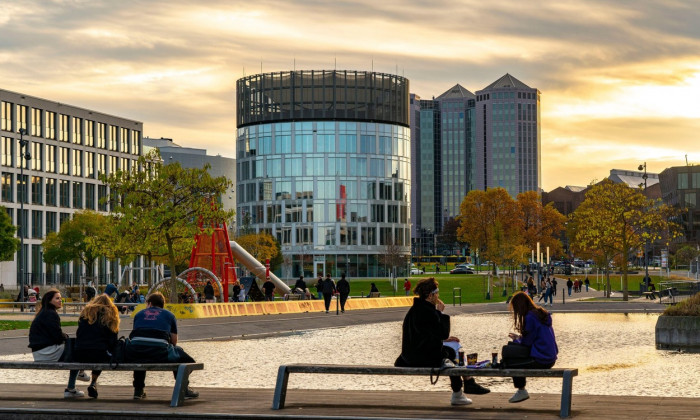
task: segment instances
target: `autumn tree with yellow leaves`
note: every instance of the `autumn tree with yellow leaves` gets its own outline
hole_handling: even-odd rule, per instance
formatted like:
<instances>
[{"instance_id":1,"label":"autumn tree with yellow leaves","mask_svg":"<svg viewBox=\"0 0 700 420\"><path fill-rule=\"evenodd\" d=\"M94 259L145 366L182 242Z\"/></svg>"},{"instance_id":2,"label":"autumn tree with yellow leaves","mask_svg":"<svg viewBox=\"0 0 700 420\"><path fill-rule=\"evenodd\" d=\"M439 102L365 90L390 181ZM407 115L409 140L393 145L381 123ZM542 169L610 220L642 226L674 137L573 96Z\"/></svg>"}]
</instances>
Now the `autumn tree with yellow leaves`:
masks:
<instances>
[{"instance_id":1,"label":"autumn tree with yellow leaves","mask_svg":"<svg viewBox=\"0 0 700 420\"><path fill-rule=\"evenodd\" d=\"M622 272L623 300L628 300L628 257L638 251L646 241L652 242L663 239L669 240L677 235L678 226L669 221L675 212L671 207L661 204L659 200L647 199L640 190L631 188L624 184L616 184L607 179L591 187L587 193L583 202L570 217L570 221L567 228L572 250L580 254L595 258L597 263L606 268L617 257L621 262L620 267ZM609 270L607 270L606 281L606 296L610 296L611 291Z\"/></svg>"}]
</instances>

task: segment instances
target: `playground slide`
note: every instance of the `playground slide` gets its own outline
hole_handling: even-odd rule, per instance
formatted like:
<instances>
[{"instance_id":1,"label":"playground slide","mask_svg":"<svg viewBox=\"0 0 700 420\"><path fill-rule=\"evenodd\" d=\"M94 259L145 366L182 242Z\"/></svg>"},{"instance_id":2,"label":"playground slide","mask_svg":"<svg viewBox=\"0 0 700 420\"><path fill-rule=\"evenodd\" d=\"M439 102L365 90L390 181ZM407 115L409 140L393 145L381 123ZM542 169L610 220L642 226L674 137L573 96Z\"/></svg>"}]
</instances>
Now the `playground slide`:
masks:
<instances>
[{"instance_id":1,"label":"playground slide","mask_svg":"<svg viewBox=\"0 0 700 420\"><path fill-rule=\"evenodd\" d=\"M230 241L230 247L234 258L238 260L255 276L265 282L266 267L258 261L238 244L234 241ZM270 280L274 283L278 290L281 290L282 294L290 293L291 292L290 288L273 273L270 271Z\"/></svg>"}]
</instances>

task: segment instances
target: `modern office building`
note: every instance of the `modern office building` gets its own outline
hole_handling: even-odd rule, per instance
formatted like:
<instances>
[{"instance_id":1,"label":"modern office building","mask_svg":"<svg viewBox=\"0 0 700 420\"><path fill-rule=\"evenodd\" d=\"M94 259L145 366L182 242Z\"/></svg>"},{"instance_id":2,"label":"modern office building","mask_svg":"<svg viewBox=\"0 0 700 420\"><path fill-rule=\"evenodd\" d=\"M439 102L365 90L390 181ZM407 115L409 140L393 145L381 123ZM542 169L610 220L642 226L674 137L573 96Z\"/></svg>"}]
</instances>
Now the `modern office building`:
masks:
<instances>
[{"instance_id":1,"label":"modern office building","mask_svg":"<svg viewBox=\"0 0 700 420\"><path fill-rule=\"evenodd\" d=\"M659 181L662 199L665 204L672 206L679 210L679 214L675 221L681 225L684 233L683 237L676 239L676 242L687 243L695 245L700 244L700 207L698 199L700 195L700 166L679 166L666 169L659 174Z\"/></svg>"},{"instance_id":2,"label":"modern office building","mask_svg":"<svg viewBox=\"0 0 700 420\"><path fill-rule=\"evenodd\" d=\"M21 226L17 234L24 239L21 266L16 255L15 261L0 263L0 283L13 288L20 283L45 284L78 282L85 271L81 264L76 262L56 266L43 264L41 244L46 234L60 229L60 225L76 211L87 209L106 212L108 189L98 179L98 174L131 167L140 156L142 148L141 139L143 126L141 122L109 115L99 112L0 89L0 151L2 155L1 168L1 202L16 225ZM117 280L120 273L119 261L102 258L96 263L95 272L100 282ZM26 147L20 147L20 140L26 141ZM137 259L134 266L141 264L141 259Z\"/></svg>"},{"instance_id":3,"label":"modern office building","mask_svg":"<svg viewBox=\"0 0 700 420\"><path fill-rule=\"evenodd\" d=\"M395 75L362 71L322 70L318 71L288 71L253 75L237 80L237 215L239 227L269 232L279 240L286 261L279 275L286 278L303 274L307 277L329 272L334 277L344 273L352 277L389 275L391 268L385 260L393 255L406 258L410 255L410 192L409 80Z\"/></svg>"},{"instance_id":4,"label":"modern office building","mask_svg":"<svg viewBox=\"0 0 700 420\"><path fill-rule=\"evenodd\" d=\"M507 190L512 197L524 191L541 191L541 146L540 93L538 89L531 88L509 74L506 74L485 88L476 92L476 141L475 188L483 190L488 188L501 187Z\"/></svg>"},{"instance_id":5,"label":"modern office building","mask_svg":"<svg viewBox=\"0 0 700 420\"><path fill-rule=\"evenodd\" d=\"M177 162L184 168L203 168L206 164L210 165L209 173L214 177L224 176L230 180L235 187L236 177L236 172L235 159L221 156L222 155L208 155L206 149L201 149L181 146L177 144L170 138L157 138L143 137L143 153L147 154L150 148L155 148L159 150L164 163ZM228 192L220 197L220 202L225 210L235 209L236 203L235 189L233 186ZM234 226L229 226L229 230L233 230Z\"/></svg>"},{"instance_id":6,"label":"modern office building","mask_svg":"<svg viewBox=\"0 0 700 420\"><path fill-rule=\"evenodd\" d=\"M435 233L441 232L445 222L459 214L460 205L466 194L474 188L475 142L475 122L474 117L475 95L458 84L432 100L421 100L417 95L411 95L412 177L415 181L412 189L413 217L412 236L414 240L414 253L418 255L428 255L434 253L454 252L454 250L435 250Z\"/></svg>"}]
</instances>

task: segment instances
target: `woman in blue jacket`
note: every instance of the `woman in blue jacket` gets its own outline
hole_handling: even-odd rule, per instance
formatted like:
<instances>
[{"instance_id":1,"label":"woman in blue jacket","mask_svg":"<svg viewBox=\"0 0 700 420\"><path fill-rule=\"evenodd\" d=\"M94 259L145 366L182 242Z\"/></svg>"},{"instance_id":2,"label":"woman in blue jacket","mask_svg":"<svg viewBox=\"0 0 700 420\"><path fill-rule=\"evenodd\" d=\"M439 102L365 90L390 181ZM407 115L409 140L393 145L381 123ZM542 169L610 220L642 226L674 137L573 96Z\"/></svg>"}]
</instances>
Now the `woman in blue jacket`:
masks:
<instances>
[{"instance_id":1,"label":"woman in blue jacket","mask_svg":"<svg viewBox=\"0 0 700 420\"><path fill-rule=\"evenodd\" d=\"M526 363L518 365L518 368L529 368L550 369L557 361L558 350L552 325L552 319L550 313L543 308L535 304L527 294L522 292L516 292L510 302L510 308L513 314L514 328L519 334L509 332L509 337L516 343L529 347L530 360ZM526 382L526 377L513 377L514 385L518 390L508 402L515 403L529 399L529 394L525 388Z\"/></svg>"}]
</instances>

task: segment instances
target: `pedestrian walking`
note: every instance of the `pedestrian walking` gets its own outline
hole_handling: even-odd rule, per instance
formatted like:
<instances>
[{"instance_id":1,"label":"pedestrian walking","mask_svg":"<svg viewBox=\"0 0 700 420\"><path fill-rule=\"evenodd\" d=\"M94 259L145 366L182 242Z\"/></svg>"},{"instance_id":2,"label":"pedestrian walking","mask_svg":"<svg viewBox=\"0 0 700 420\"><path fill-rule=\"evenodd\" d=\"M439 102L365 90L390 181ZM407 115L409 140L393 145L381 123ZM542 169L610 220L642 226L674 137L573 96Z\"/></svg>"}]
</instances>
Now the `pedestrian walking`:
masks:
<instances>
[{"instance_id":1,"label":"pedestrian walking","mask_svg":"<svg viewBox=\"0 0 700 420\"><path fill-rule=\"evenodd\" d=\"M336 286L339 295L341 312L344 313L345 304L347 300L350 293L350 287L349 283L346 279L345 274L342 274L341 277Z\"/></svg>"},{"instance_id":2,"label":"pedestrian walking","mask_svg":"<svg viewBox=\"0 0 700 420\"><path fill-rule=\"evenodd\" d=\"M322 281L322 294L324 301L325 309L326 313L329 313L329 309L332 296L336 291L335 283L332 279L330 273L327 273L325 280Z\"/></svg>"}]
</instances>

